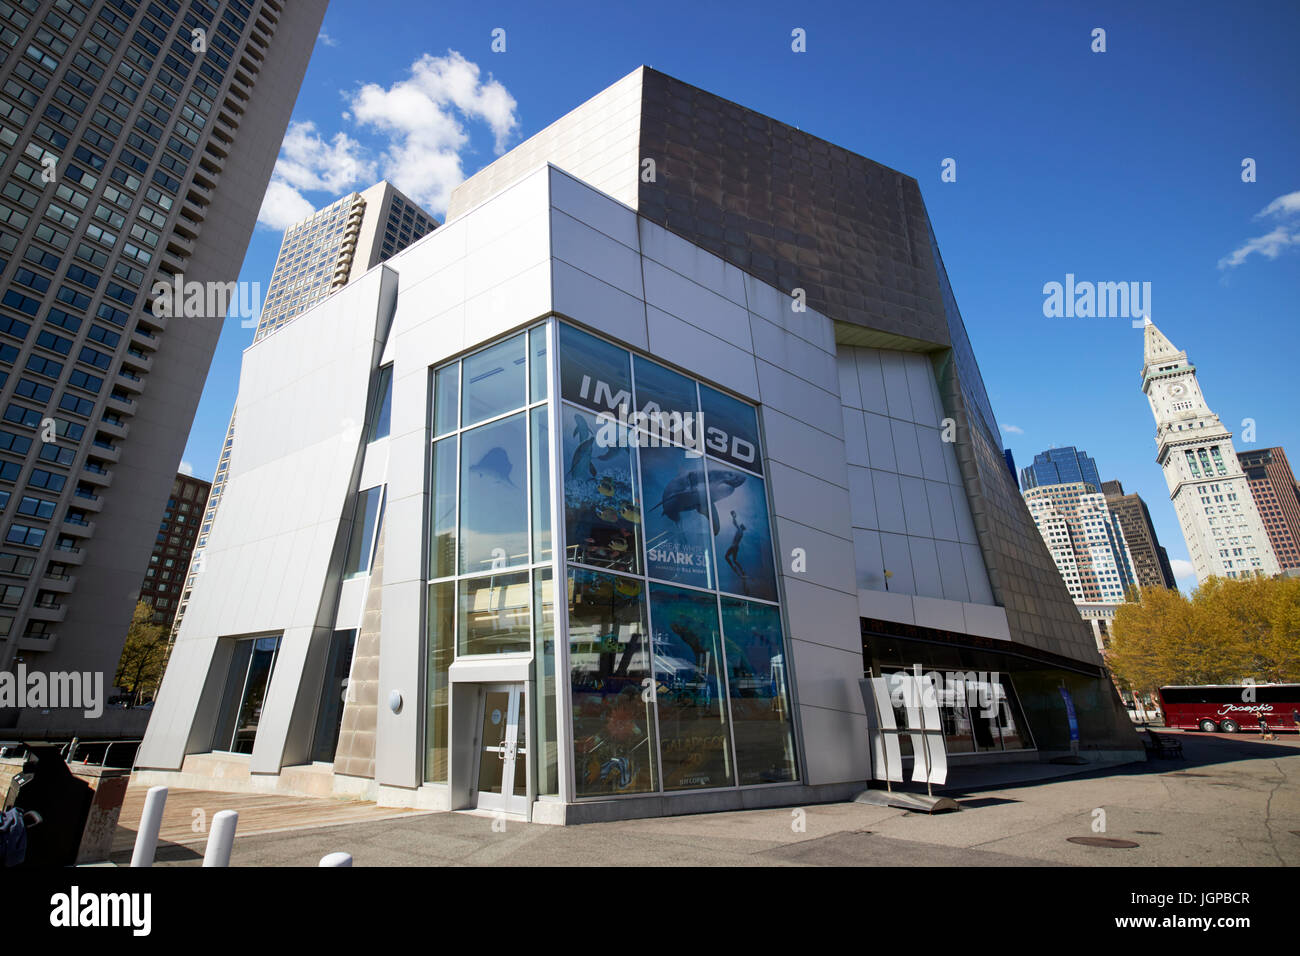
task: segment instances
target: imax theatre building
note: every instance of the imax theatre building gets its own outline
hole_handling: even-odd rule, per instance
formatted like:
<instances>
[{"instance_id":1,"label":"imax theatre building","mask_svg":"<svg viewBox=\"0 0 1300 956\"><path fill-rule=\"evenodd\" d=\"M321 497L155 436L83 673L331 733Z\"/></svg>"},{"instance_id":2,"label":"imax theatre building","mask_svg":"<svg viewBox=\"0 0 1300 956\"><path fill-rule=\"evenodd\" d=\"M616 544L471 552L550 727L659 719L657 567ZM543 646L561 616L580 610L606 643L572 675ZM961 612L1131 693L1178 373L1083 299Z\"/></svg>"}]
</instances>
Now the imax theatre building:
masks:
<instances>
[{"instance_id":1,"label":"imax theatre building","mask_svg":"<svg viewBox=\"0 0 1300 956\"><path fill-rule=\"evenodd\" d=\"M941 713L953 760L1036 760L1071 746L1062 688L1074 701L1081 752L1100 760L1140 751L1094 646L1018 494L915 180L650 69L640 68L459 186L444 226L246 350L230 476L137 765L141 778L183 785L357 795L392 805L483 809L556 823L849 798L874 777L859 679L905 668L967 675L998 689L993 713L956 698Z\"/></svg>"}]
</instances>

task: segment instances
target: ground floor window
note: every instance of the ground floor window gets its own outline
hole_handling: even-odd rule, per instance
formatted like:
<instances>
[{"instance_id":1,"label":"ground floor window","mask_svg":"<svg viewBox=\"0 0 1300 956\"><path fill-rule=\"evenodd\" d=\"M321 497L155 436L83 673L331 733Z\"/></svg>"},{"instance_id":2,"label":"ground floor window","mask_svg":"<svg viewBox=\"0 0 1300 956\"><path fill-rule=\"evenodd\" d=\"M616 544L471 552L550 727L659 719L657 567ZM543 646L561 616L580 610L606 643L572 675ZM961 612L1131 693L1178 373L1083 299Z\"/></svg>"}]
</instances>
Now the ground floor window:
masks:
<instances>
[{"instance_id":1,"label":"ground floor window","mask_svg":"<svg viewBox=\"0 0 1300 956\"><path fill-rule=\"evenodd\" d=\"M338 742L357 633L356 629L335 631L331 637L321 698L319 702L312 757L313 761L330 762L334 760Z\"/></svg>"},{"instance_id":2,"label":"ground floor window","mask_svg":"<svg viewBox=\"0 0 1300 956\"><path fill-rule=\"evenodd\" d=\"M246 753L252 752L263 707L281 641L279 636L235 640L213 744L213 750Z\"/></svg>"}]
</instances>

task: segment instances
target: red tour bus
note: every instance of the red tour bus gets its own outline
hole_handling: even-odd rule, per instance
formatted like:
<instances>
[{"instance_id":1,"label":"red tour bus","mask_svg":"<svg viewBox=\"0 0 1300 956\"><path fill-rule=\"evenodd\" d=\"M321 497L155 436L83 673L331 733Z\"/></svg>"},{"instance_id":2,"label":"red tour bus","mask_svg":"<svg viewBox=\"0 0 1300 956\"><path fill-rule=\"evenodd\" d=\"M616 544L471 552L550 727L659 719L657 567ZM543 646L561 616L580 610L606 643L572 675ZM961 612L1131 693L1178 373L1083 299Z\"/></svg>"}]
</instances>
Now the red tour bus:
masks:
<instances>
[{"instance_id":1,"label":"red tour bus","mask_svg":"<svg viewBox=\"0 0 1300 956\"><path fill-rule=\"evenodd\" d=\"M1241 730L1258 731L1261 715L1270 730L1300 731L1300 684L1166 686L1159 689L1166 727L1209 732L1221 731L1231 733Z\"/></svg>"}]
</instances>

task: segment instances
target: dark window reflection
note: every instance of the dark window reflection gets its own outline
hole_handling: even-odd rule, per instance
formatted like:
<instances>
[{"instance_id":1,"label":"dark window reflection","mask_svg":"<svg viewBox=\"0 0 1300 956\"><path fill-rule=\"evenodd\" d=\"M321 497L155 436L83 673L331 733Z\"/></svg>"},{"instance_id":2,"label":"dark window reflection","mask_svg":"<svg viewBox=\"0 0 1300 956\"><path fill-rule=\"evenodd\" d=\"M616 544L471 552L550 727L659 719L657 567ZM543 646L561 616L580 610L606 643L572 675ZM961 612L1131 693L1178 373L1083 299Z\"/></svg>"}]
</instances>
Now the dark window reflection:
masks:
<instances>
[{"instance_id":1,"label":"dark window reflection","mask_svg":"<svg viewBox=\"0 0 1300 956\"><path fill-rule=\"evenodd\" d=\"M639 581L601 572L573 569L569 572L569 638L577 796L655 791L656 752L650 658L643 588Z\"/></svg>"},{"instance_id":2,"label":"dark window reflection","mask_svg":"<svg viewBox=\"0 0 1300 956\"><path fill-rule=\"evenodd\" d=\"M255 739L280 642L280 636L272 637L237 641L233 653L216 736L213 746L215 750L226 750L237 753L252 753Z\"/></svg>"},{"instance_id":3,"label":"dark window reflection","mask_svg":"<svg viewBox=\"0 0 1300 956\"><path fill-rule=\"evenodd\" d=\"M736 744L736 757L741 785L793 781L797 778L790 701L779 611L776 607L721 597L721 616L726 652L731 715Z\"/></svg>"},{"instance_id":4,"label":"dark window reflection","mask_svg":"<svg viewBox=\"0 0 1300 956\"><path fill-rule=\"evenodd\" d=\"M665 790L730 786L735 785L722 675L723 666L716 599L713 594L654 584L649 587L654 641L655 696L658 710L664 786Z\"/></svg>"},{"instance_id":5,"label":"dark window reflection","mask_svg":"<svg viewBox=\"0 0 1300 956\"><path fill-rule=\"evenodd\" d=\"M525 570L460 580L458 655L509 653L527 653L531 645L530 590L529 572Z\"/></svg>"}]
</instances>

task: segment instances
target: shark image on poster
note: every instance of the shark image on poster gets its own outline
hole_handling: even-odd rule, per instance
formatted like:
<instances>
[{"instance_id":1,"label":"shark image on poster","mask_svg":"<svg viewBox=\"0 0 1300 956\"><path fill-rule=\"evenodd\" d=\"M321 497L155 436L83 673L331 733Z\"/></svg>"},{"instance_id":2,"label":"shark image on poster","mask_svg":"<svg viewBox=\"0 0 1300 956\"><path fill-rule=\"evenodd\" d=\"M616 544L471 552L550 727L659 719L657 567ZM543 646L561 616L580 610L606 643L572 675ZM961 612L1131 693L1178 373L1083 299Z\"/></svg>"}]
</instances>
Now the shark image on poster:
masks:
<instances>
[{"instance_id":1,"label":"shark image on poster","mask_svg":"<svg viewBox=\"0 0 1300 956\"><path fill-rule=\"evenodd\" d=\"M648 575L662 580L708 588L713 586L712 563L713 559L710 533L712 511L708 506L704 460L678 446L640 448L641 475L645 490L645 525Z\"/></svg>"}]
</instances>

